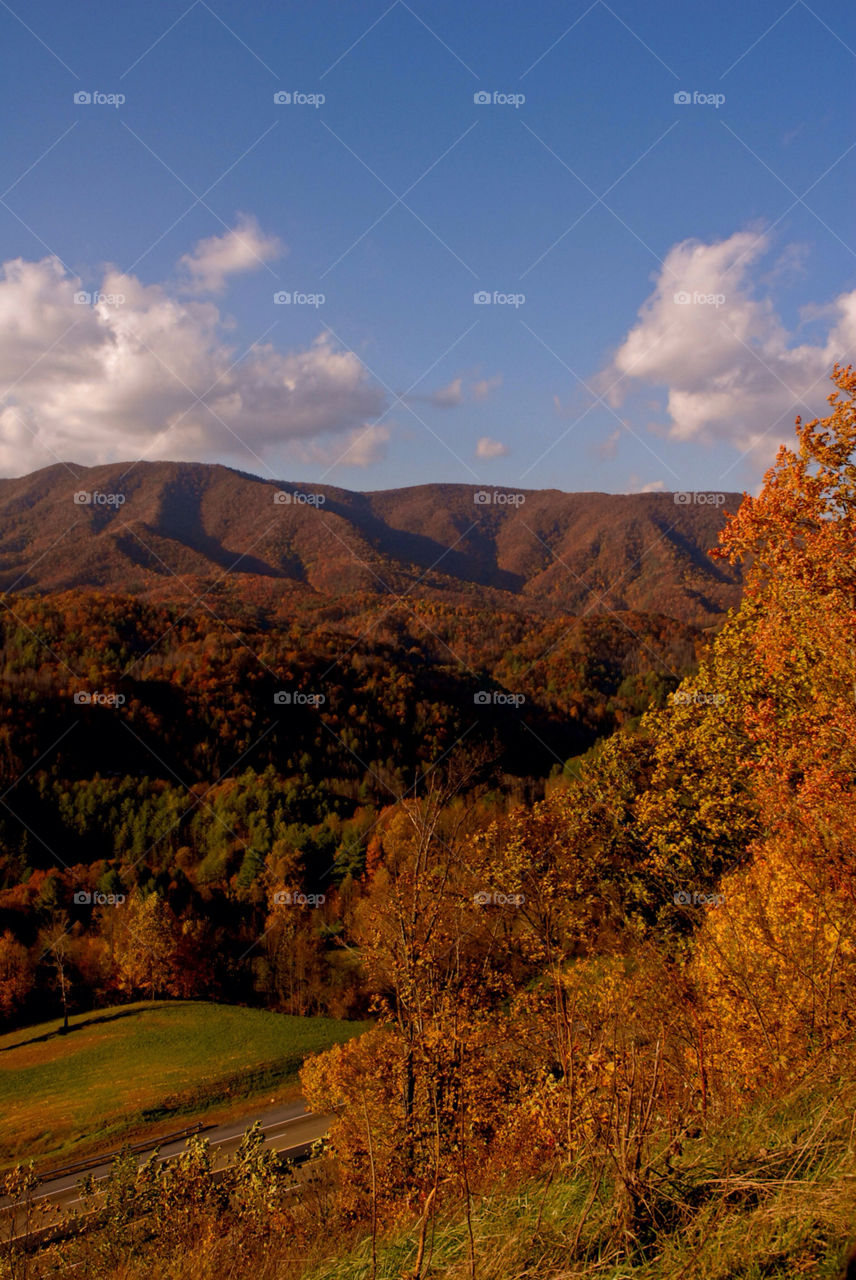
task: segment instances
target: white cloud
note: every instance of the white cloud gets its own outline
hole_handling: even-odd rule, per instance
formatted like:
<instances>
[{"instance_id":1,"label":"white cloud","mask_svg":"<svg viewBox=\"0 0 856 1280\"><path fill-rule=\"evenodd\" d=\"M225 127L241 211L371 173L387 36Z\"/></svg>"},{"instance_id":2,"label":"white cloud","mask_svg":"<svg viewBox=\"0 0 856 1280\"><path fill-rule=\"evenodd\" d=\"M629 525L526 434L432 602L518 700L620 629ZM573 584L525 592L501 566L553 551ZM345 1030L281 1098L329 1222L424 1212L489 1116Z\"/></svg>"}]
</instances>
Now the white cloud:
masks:
<instances>
[{"instance_id":1,"label":"white cloud","mask_svg":"<svg viewBox=\"0 0 856 1280\"><path fill-rule=\"evenodd\" d=\"M184 255L179 262L180 273L186 280L186 291L193 293L220 293L230 276L262 269L267 263L281 257L286 248L276 236L265 236L254 217L240 213L235 227L218 236L213 236L199 241L191 253Z\"/></svg>"},{"instance_id":2,"label":"white cloud","mask_svg":"<svg viewBox=\"0 0 856 1280\"><path fill-rule=\"evenodd\" d=\"M458 376L447 385L423 396L415 396L410 398L427 402L439 408L449 408L458 407L464 400L463 380L462 376Z\"/></svg>"},{"instance_id":3,"label":"white cloud","mask_svg":"<svg viewBox=\"0 0 856 1280\"><path fill-rule=\"evenodd\" d=\"M476 457L484 459L491 459L499 457L506 457L509 453L509 449L505 444L488 436L484 436L478 440L476 450Z\"/></svg>"},{"instance_id":4,"label":"white cloud","mask_svg":"<svg viewBox=\"0 0 856 1280\"><path fill-rule=\"evenodd\" d=\"M501 374L488 378L465 382L465 375L459 375L446 385L432 392L421 394L413 394L405 397L405 401L428 403L437 408L447 409L456 408L465 403L483 401L502 384Z\"/></svg>"},{"instance_id":5,"label":"white cloud","mask_svg":"<svg viewBox=\"0 0 856 1280\"><path fill-rule=\"evenodd\" d=\"M162 285L145 285L135 277L108 270L94 306L74 302L81 281L68 276L54 258L37 262L9 261L0 273L0 390L0 470L14 476L64 459L89 464L143 457L227 461L256 470L260 461L283 465L313 441L333 456L358 438L366 423L382 414L387 400L354 354L341 348L324 332L304 349L281 352L267 342L243 354L225 339L230 322L211 301L178 299ZM350 460L373 460L389 436L374 428L370 449L353 443Z\"/></svg>"},{"instance_id":6,"label":"white cloud","mask_svg":"<svg viewBox=\"0 0 856 1280\"><path fill-rule=\"evenodd\" d=\"M665 491L666 486L664 480L657 480L643 483L640 477L633 472L628 479L627 488L627 493L657 493Z\"/></svg>"},{"instance_id":7,"label":"white cloud","mask_svg":"<svg viewBox=\"0 0 856 1280\"><path fill-rule=\"evenodd\" d=\"M475 382L472 387L472 399L475 401L481 401L486 399L497 389L502 385L502 378L500 374L487 379L481 379Z\"/></svg>"},{"instance_id":8,"label":"white cloud","mask_svg":"<svg viewBox=\"0 0 856 1280\"><path fill-rule=\"evenodd\" d=\"M848 356L856 344L856 291L841 294L823 310L827 332L815 344L802 342L785 325L770 298L756 298L753 286L756 263L769 246L768 237L747 230L710 244L689 240L672 247L652 293L639 312L639 318L617 351L609 368L600 375L601 388L621 380L609 398L618 405L636 381L666 388L670 436L682 440L726 440L747 451L760 444L767 459L777 439L790 439L795 415L824 413L831 364Z\"/></svg>"},{"instance_id":9,"label":"white cloud","mask_svg":"<svg viewBox=\"0 0 856 1280\"><path fill-rule=\"evenodd\" d=\"M376 423L351 429L343 438L338 438L325 444L314 441L304 446L298 446L299 455L308 462L325 466L330 470L336 467L350 467L365 468L382 459L386 453L386 448L392 433L390 426Z\"/></svg>"}]
</instances>

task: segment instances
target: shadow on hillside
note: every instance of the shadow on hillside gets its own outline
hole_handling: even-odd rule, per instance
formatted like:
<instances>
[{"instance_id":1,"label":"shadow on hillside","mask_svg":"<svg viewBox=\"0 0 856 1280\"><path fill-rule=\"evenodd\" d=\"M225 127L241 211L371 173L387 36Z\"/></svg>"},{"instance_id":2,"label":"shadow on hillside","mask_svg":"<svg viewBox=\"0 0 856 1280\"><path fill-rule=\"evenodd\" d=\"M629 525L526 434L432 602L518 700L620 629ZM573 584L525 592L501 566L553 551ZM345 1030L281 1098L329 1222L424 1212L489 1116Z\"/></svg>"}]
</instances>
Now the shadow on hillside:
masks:
<instances>
[{"instance_id":1,"label":"shadow on hillside","mask_svg":"<svg viewBox=\"0 0 856 1280\"><path fill-rule=\"evenodd\" d=\"M144 1011L139 1009L129 1009L109 1014L94 1014L77 1023L70 1025L67 1031L63 1031L61 1025L53 1031L19 1041L12 1045L0 1047L0 1054L33 1044L44 1043L59 1038L71 1036L76 1032L98 1024L102 1024L137 1015Z\"/></svg>"},{"instance_id":2,"label":"shadow on hillside","mask_svg":"<svg viewBox=\"0 0 856 1280\"><path fill-rule=\"evenodd\" d=\"M475 518L467 529L451 547L428 535L390 524L386 519L373 513L368 502L347 504L328 498L323 511L337 515L351 524L379 552L395 562L395 567L402 571L412 564L423 570L423 578L436 568L439 574L456 578L465 583L521 594L526 582L524 575L500 568L498 564L494 535L485 534Z\"/></svg>"},{"instance_id":3,"label":"shadow on hillside","mask_svg":"<svg viewBox=\"0 0 856 1280\"><path fill-rule=\"evenodd\" d=\"M249 553L230 549L207 531L203 509L205 490L204 477L197 474L182 473L164 483L160 496L157 517L149 526L152 532L170 540L178 542L228 572L233 570L262 577L280 579L288 576L284 571ZM129 534L123 539L122 550L140 566L162 574L170 572L145 541L139 540L129 525ZM138 543L136 549L132 545L132 540Z\"/></svg>"}]
</instances>

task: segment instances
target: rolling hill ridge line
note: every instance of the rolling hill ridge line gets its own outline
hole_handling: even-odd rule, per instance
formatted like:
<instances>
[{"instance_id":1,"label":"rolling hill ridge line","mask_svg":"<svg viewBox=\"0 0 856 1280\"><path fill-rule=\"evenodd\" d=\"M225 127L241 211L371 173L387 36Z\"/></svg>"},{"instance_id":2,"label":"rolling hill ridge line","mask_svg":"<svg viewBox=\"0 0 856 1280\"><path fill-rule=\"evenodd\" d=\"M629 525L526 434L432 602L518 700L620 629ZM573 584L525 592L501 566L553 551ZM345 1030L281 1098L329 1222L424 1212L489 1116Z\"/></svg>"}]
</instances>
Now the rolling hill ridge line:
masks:
<instances>
[{"instance_id":1,"label":"rolling hill ridge line","mask_svg":"<svg viewBox=\"0 0 856 1280\"><path fill-rule=\"evenodd\" d=\"M714 623L741 598L741 571L709 558L727 512L737 511L740 493L652 493L623 495L436 483L363 493L328 485L269 480L215 464L128 461L95 467L57 464L20 478L0 480L0 592L36 592L87 589L169 599L227 580L236 591L251 582L259 598L274 603L289 595L334 598L360 593L408 595L548 615L563 613L658 612L701 626Z\"/></svg>"}]
</instances>

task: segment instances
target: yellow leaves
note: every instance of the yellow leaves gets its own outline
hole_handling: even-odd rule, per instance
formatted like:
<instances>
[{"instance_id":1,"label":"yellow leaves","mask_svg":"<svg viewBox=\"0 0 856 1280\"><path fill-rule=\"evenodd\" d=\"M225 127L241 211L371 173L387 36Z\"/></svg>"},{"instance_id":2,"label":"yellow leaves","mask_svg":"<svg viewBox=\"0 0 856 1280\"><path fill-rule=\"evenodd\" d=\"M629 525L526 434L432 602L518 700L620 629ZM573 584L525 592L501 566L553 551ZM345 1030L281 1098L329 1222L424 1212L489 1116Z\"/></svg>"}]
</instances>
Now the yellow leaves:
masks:
<instances>
[{"instance_id":1,"label":"yellow leaves","mask_svg":"<svg viewBox=\"0 0 856 1280\"><path fill-rule=\"evenodd\" d=\"M832 1045L853 1022L852 991L856 982L856 909L849 895L840 895L825 869L806 862L792 837L767 840L757 853L754 863L736 873L723 884L723 905L709 912L700 932L692 968L709 1025L710 1040L722 1078L733 1087L737 1076L759 1087L802 1074L817 1047Z\"/></svg>"},{"instance_id":2,"label":"yellow leaves","mask_svg":"<svg viewBox=\"0 0 856 1280\"><path fill-rule=\"evenodd\" d=\"M722 540L727 555L756 555L741 612L717 640L715 661L719 661L731 636L739 637L747 678L744 722L753 746L746 774L758 812L760 837L747 850L755 859L723 883L724 904L707 914L700 932L692 971L706 1007L709 1039L722 1080L737 1092L748 1080L750 1088L766 1087L804 1072L820 1049L833 1061L836 1043L853 1028L852 993L856 975L856 909L853 896L852 833L856 819L856 708L854 704L854 523L856 519L856 473L851 458L854 440L856 372L838 369L831 417L799 427L799 451L783 450L758 499L747 499Z\"/></svg>"}]
</instances>

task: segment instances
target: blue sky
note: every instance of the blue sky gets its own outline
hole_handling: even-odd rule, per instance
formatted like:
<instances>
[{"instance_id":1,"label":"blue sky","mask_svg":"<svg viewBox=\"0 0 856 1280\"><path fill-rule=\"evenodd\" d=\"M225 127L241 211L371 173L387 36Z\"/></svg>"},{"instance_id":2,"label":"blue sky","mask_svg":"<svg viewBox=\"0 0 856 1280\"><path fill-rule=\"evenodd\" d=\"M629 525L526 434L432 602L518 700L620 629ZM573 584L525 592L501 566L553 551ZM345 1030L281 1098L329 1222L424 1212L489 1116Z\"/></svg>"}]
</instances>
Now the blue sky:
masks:
<instances>
[{"instance_id":1,"label":"blue sky","mask_svg":"<svg viewBox=\"0 0 856 1280\"><path fill-rule=\"evenodd\" d=\"M441 480L574 490L754 488L799 409L823 411L828 367L856 344L856 251L853 246L855 12L835 4L542 3L240 4L227 0L127 5L31 2L0 7L7 72L0 91L5 122L0 212L0 385L0 473L13 476L60 460L87 463L140 457L218 460L261 474L371 488ZM124 102L74 102L78 95L124 96Z\"/></svg>"}]
</instances>

